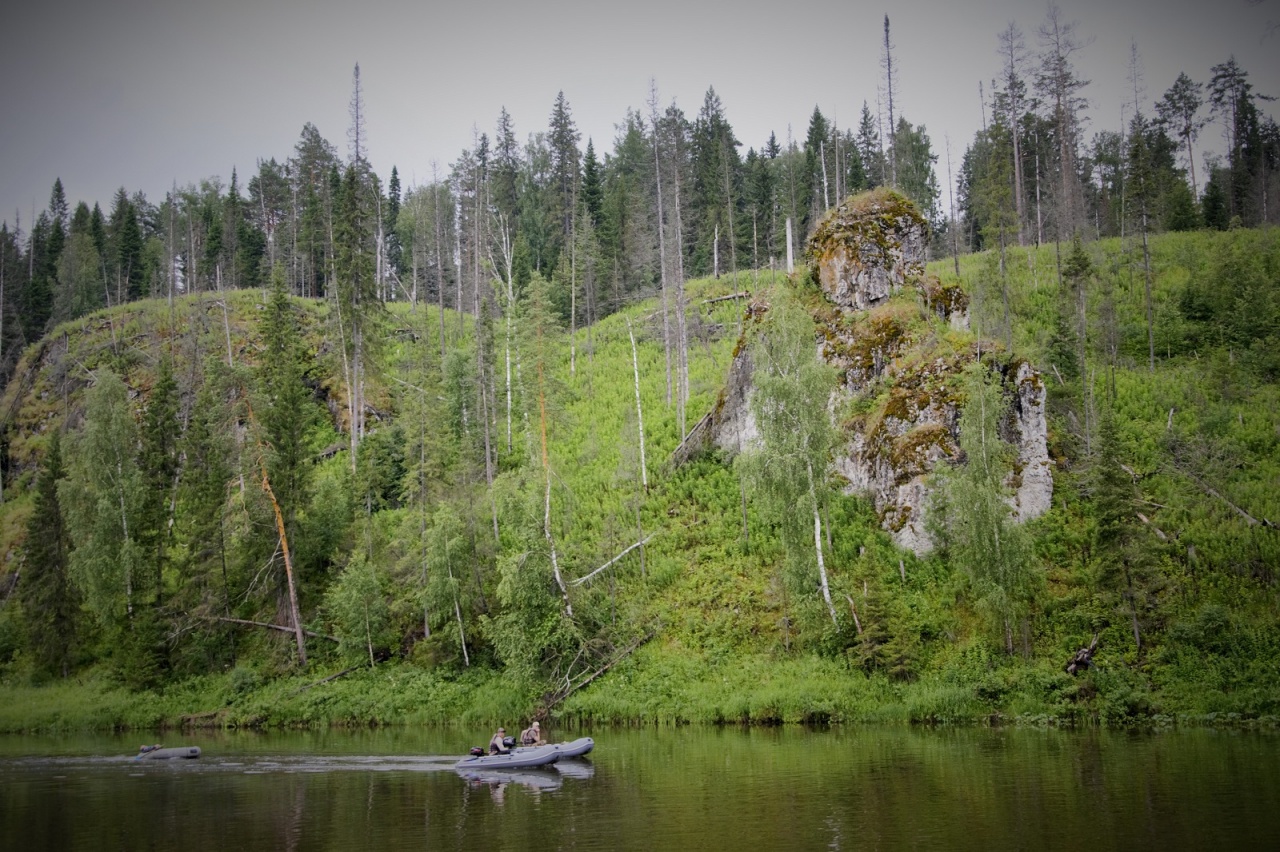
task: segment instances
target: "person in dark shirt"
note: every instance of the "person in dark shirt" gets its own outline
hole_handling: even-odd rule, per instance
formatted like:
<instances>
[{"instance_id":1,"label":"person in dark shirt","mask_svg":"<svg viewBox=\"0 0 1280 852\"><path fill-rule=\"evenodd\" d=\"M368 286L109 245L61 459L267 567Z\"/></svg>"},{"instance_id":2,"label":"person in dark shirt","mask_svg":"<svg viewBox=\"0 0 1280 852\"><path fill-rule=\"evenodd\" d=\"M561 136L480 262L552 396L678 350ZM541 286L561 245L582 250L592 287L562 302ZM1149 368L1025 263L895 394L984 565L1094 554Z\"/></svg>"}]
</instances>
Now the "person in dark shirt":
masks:
<instances>
[{"instance_id":1,"label":"person in dark shirt","mask_svg":"<svg viewBox=\"0 0 1280 852\"><path fill-rule=\"evenodd\" d=\"M489 754L508 754L510 750L505 743L505 728L499 727L489 743Z\"/></svg>"}]
</instances>

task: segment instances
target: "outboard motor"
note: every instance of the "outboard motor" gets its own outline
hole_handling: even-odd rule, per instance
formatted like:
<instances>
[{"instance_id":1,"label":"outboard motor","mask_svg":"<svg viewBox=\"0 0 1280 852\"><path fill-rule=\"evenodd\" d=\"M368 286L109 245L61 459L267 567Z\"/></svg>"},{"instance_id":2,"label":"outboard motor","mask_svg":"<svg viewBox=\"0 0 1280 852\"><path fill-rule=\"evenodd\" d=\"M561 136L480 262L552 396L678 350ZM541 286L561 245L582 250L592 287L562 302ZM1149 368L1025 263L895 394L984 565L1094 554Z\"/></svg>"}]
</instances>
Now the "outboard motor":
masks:
<instances>
[{"instance_id":1,"label":"outboard motor","mask_svg":"<svg viewBox=\"0 0 1280 852\"><path fill-rule=\"evenodd\" d=\"M506 748L511 749L515 747L516 743L514 737L508 736L503 738L503 744Z\"/></svg>"},{"instance_id":2,"label":"outboard motor","mask_svg":"<svg viewBox=\"0 0 1280 852\"><path fill-rule=\"evenodd\" d=\"M486 753L484 749L480 747L472 747L469 752L470 755L475 757L484 756Z\"/></svg>"}]
</instances>

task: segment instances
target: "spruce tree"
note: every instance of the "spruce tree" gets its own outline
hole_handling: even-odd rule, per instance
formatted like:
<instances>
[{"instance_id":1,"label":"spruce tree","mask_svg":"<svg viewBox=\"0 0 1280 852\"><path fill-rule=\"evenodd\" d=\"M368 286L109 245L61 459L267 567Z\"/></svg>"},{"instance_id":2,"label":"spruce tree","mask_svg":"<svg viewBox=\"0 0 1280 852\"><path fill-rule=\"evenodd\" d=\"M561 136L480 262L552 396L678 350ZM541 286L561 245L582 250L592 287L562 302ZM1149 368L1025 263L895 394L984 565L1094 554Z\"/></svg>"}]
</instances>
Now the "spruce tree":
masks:
<instances>
[{"instance_id":1,"label":"spruce tree","mask_svg":"<svg viewBox=\"0 0 1280 852\"><path fill-rule=\"evenodd\" d=\"M115 303L135 300L143 296L144 269L143 262L143 237L136 210L122 186L114 196L112 211L109 218L108 230L114 279L111 283L114 289Z\"/></svg>"},{"instance_id":2,"label":"spruce tree","mask_svg":"<svg viewBox=\"0 0 1280 852\"><path fill-rule=\"evenodd\" d=\"M707 275L715 272L736 271L739 240L736 231L744 218L736 208L742 203L742 167L737 149L740 144L725 116L720 98L712 87L706 92L702 108L693 126L690 147L692 179L687 205L690 236L693 241L688 275Z\"/></svg>"},{"instance_id":3,"label":"spruce tree","mask_svg":"<svg viewBox=\"0 0 1280 852\"><path fill-rule=\"evenodd\" d=\"M521 154L510 115L505 108L501 110L495 135L491 183L492 200L498 216L506 221L513 233L517 232L519 223Z\"/></svg>"},{"instance_id":4,"label":"spruce tree","mask_svg":"<svg viewBox=\"0 0 1280 852\"><path fill-rule=\"evenodd\" d=\"M398 276L402 275L404 271L402 251L397 225L401 207L401 184L397 169L393 165L388 183L388 188L386 204L386 219L384 225L384 232L386 236L386 259L391 271Z\"/></svg>"},{"instance_id":5,"label":"spruce tree","mask_svg":"<svg viewBox=\"0 0 1280 852\"><path fill-rule=\"evenodd\" d=\"M273 269L270 297L262 317L260 329L263 345L263 353L257 369L258 403L255 407L255 416L262 430L261 439L267 451L266 466L271 485L284 517L287 533L295 534L297 513L305 505L309 489L312 453L308 444L311 431L318 421L316 407L310 391L304 381L307 359L302 345L300 324L288 295L283 267L278 265Z\"/></svg>"},{"instance_id":6,"label":"spruce tree","mask_svg":"<svg viewBox=\"0 0 1280 852\"><path fill-rule=\"evenodd\" d=\"M57 486L65 473L62 462L59 433L55 430L51 436L48 450L34 485L35 499L27 525L18 593L24 612L29 648L37 669L44 674L66 677L69 672L76 643L78 596L69 575L70 539L63 519Z\"/></svg>"},{"instance_id":7,"label":"spruce tree","mask_svg":"<svg viewBox=\"0 0 1280 852\"><path fill-rule=\"evenodd\" d=\"M601 222L603 209L603 193L601 181L600 166L595 154L592 140L589 139L584 158L582 195L584 208L590 219L592 228L598 228Z\"/></svg>"},{"instance_id":8,"label":"spruce tree","mask_svg":"<svg viewBox=\"0 0 1280 852\"><path fill-rule=\"evenodd\" d=\"M168 560L170 525L179 473L178 447L180 442L179 399L170 359L166 357L161 359L144 416L138 462L144 490L137 531L139 543L146 554L152 574L148 584L158 606L163 599L164 575Z\"/></svg>"},{"instance_id":9,"label":"spruce tree","mask_svg":"<svg viewBox=\"0 0 1280 852\"><path fill-rule=\"evenodd\" d=\"M1118 426L1112 407L1108 405L1101 414L1095 455L1089 468L1085 484L1088 506L1094 520L1093 546L1090 550L1092 569L1091 584L1097 609L1095 629L1105 628L1114 616L1127 623L1137 651L1142 651L1144 627L1158 584L1154 564L1155 542L1136 517L1138 495L1135 483L1123 464Z\"/></svg>"},{"instance_id":10,"label":"spruce tree","mask_svg":"<svg viewBox=\"0 0 1280 852\"><path fill-rule=\"evenodd\" d=\"M887 184L887 161L885 157L875 116L870 112L867 102L864 100L855 137L856 145L866 179L866 188L873 188Z\"/></svg>"},{"instance_id":11,"label":"spruce tree","mask_svg":"<svg viewBox=\"0 0 1280 852\"><path fill-rule=\"evenodd\" d=\"M551 114L547 139L550 155L550 190L552 194L552 210L556 228L554 240L543 269L554 269L560 252L567 249L573 231L577 195L579 191L581 155L578 146L580 134L573 120L569 105L562 90L558 95Z\"/></svg>"},{"instance_id":12,"label":"spruce tree","mask_svg":"<svg viewBox=\"0 0 1280 852\"><path fill-rule=\"evenodd\" d=\"M353 465L358 444L364 433L365 400L364 395L368 370L374 364L369 352L379 344L376 324L380 315L375 270L375 249L373 237L373 198L359 164L351 164L345 170L340 186L335 227L335 268L334 317L339 326L337 333L344 355L343 367L348 393L348 413Z\"/></svg>"},{"instance_id":13,"label":"spruce tree","mask_svg":"<svg viewBox=\"0 0 1280 852\"><path fill-rule=\"evenodd\" d=\"M226 406L226 380L220 373L226 366L215 359L205 368L203 381L192 405L189 423L179 442L185 467L178 483L174 536L179 559L180 585L177 606L185 611L207 616L226 616L231 614L234 582L238 588L238 578L232 575L228 557L228 538L224 527L229 484L233 479L230 459L234 458L228 412Z\"/></svg>"},{"instance_id":14,"label":"spruce tree","mask_svg":"<svg viewBox=\"0 0 1280 852\"><path fill-rule=\"evenodd\" d=\"M811 226L830 206L839 201L831 195L831 181L832 173L827 158L831 157L828 122L816 105L811 116L804 146L805 168L804 181L799 185L801 208L806 216L801 225L801 233L807 233Z\"/></svg>"},{"instance_id":15,"label":"spruce tree","mask_svg":"<svg viewBox=\"0 0 1280 852\"><path fill-rule=\"evenodd\" d=\"M18 299L24 336L27 342L34 342L44 335L53 311L54 291L47 264L49 240L54 226L47 212L41 212L37 218L29 235L28 260L29 276L20 290Z\"/></svg>"}]
</instances>

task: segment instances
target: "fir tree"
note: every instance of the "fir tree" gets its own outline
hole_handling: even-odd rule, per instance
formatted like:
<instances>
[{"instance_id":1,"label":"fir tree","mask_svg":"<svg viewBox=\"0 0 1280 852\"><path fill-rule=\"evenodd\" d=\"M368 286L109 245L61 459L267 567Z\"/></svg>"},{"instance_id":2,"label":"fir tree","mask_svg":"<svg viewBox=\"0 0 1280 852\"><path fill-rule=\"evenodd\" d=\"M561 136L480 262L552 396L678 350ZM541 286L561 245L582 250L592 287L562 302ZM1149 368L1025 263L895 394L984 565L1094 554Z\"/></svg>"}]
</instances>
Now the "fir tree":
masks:
<instances>
[{"instance_id":1,"label":"fir tree","mask_svg":"<svg viewBox=\"0 0 1280 852\"><path fill-rule=\"evenodd\" d=\"M112 269L115 275L113 284L116 304L143 297L144 268L143 261L143 237L136 210L122 186L115 195L107 231L112 253Z\"/></svg>"},{"instance_id":2,"label":"fir tree","mask_svg":"<svg viewBox=\"0 0 1280 852\"><path fill-rule=\"evenodd\" d=\"M573 120L568 102L562 90L557 96L550 119L547 141L550 155L550 188L552 195L552 214L557 228L546 268L554 269L560 251L567 246L572 236L577 194L579 190L581 155L578 146L580 134Z\"/></svg>"},{"instance_id":3,"label":"fir tree","mask_svg":"<svg viewBox=\"0 0 1280 852\"><path fill-rule=\"evenodd\" d=\"M1089 507L1095 523L1093 541L1091 582L1100 621L1094 629L1105 628L1113 615L1127 622L1137 650L1142 651L1144 627L1157 585L1152 554L1157 550L1151 536L1136 520L1138 494L1133 479L1123 465L1118 427L1111 406L1106 406L1100 419L1096 450L1085 485Z\"/></svg>"},{"instance_id":4,"label":"fir tree","mask_svg":"<svg viewBox=\"0 0 1280 852\"><path fill-rule=\"evenodd\" d=\"M55 430L51 437L48 451L34 485L35 499L27 525L20 581L18 588L26 623L29 647L38 670L46 674L64 677L68 675L76 643L76 617L78 598L69 576L70 539L64 523L57 485L65 473L62 463L59 433Z\"/></svg>"},{"instance_id":5,"label":"fir tree","mask_svg":"<svg viewBox=\"0 0 1280 852\"><path fill-rule=\"evenodd\" d=\"M148 582L157 605L162 601L165 569L168 562L169 538L179 471L178 449L181 430L178 393L170 359L166 357L161 359L145 413L138 461L144 492L137 531L140 546L146 554L152 574Z\"/></svg>"},{"instance_id":6,"label":"fir tree","mask_svg":"<svg viewBox=\"0 0 1280 852\"><path fill-rule=\"evenodd\" d=\"M589 218L592 228L598 228L601 222L603 209L603 191L601 183L600 167L594 152L593 142L589 139L584 158L582 195L584 208Z\"/></svg>"}]
</instances>

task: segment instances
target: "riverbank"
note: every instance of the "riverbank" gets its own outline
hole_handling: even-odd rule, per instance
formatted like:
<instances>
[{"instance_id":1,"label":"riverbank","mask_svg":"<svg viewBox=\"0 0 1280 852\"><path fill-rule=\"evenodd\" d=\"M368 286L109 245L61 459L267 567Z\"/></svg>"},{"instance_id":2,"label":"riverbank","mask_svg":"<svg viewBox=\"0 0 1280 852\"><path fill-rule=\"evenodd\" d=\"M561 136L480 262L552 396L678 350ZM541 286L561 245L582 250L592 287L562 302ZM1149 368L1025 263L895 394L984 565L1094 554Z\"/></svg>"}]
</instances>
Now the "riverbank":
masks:
<instances>
[{"instance_id":1,"label":"riverbank","mask_svg":"<svg viewBox=\"0 0 1280 852\"><path fill-rule=\"evenodd\" d=\"M1267 711L1266 695L1207 695L1193 707L1169 690L1153 690L1129 672L1090 671L1076 678L1033 664L1011 664L963 677L959 674L902 682L850 670L837 662L812 658L792 660L749 659L712 667L696 658L666 656L623 669L545 710L549 717L573 724L636 725L785 725L872 724L1085 727L1145 727L1194 726L1278 728L1280 716ZM247 667L193 679L157 691L129 692L100 672L48 685L0 685L0 733L175 729L192 728L269 729L426 725L486 726L528 718L543 706L541 693L488 670L430 671L408 664L384 663L375 668L316 670L268 678Z\"/></svg>"}]
</instances>

